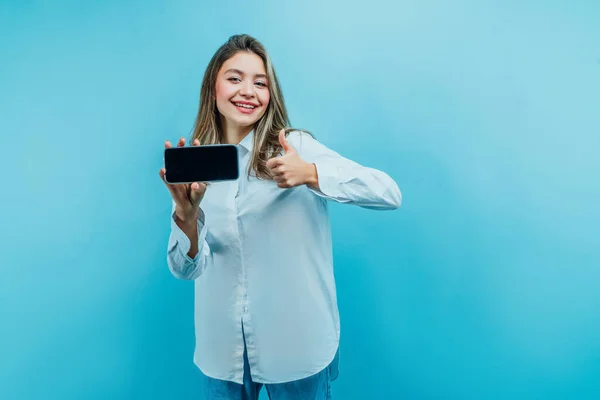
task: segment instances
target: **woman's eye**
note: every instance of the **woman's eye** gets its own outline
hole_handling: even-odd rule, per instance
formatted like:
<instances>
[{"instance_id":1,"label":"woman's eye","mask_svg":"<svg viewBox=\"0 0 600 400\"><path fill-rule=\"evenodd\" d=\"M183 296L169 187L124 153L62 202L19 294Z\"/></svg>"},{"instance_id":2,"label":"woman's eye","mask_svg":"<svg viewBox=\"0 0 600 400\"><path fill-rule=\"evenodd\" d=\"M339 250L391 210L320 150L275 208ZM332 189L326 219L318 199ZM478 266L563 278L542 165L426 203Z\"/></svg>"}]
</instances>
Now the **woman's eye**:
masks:
<instances>
[{"instance_id":1,"label":"woman's eye","mask_svg":"<svg viewBox=\"0 0 600 400\"><path fill-rule=\"evenodd\" d=\"M257 85L261 87L266 87L267 85L263 82L256 82L256 86Z\"/></svg>"},{"instance_id":2,"label":"woman's eye","mask_svg":"<svg viewBox=\"0 0 600 400\"><path fill-rule=\"evenodd\" d=\"M230 77L232 78L228 78L228 80L233 82L234 81L238 81L239 83L240 79L236 77Z\"/></svg>"}]
</instances>

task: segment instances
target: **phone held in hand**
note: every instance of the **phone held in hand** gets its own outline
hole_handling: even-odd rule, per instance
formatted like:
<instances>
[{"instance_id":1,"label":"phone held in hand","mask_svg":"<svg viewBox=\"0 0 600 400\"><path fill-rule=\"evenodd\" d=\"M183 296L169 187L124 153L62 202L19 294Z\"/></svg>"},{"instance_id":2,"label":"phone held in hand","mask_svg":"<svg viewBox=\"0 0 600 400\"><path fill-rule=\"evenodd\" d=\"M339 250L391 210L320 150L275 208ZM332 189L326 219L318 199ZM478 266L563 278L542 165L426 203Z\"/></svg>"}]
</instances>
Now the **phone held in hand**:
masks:
<instances>
[{"instance_id":1,"label":"phone held in hand","mask_svg":"<svg viewBox=\"0 0 600 400\"><path fill-rule=\"evenodd\" d=\"M213 145L190 146L184 147L173 147L165 149L164 154L164 159L166 172L165 177L165 181L170 184L187 184L195 182L213 182L235 180L239 178L239 163L237 146L230 144L215 144Z\"/></svg>"}]
</instances>

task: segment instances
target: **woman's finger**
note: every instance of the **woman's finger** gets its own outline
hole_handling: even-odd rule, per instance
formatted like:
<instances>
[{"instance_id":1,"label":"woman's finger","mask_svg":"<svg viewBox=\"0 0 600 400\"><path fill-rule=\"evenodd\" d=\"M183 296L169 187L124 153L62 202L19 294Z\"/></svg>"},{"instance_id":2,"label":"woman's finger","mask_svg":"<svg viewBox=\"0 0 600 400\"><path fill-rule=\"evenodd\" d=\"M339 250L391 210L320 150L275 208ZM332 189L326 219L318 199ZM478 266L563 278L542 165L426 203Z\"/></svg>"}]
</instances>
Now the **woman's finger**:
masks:
<instances>
[{"instance_id":1,"label":"woman's finger","mask_svg":"<svg viewBox=\"0 0 600 400\"><path fill-rule=\"evenodd\" d=\"M181 203L188 199L187 190L188 192L187 185L176 185L168 183L165 178L166 174L166 169L161 167L159 174L163 182L167 187L170 192L172 197L177 203Z\"/></svg>"},{"instance_id":2,"label":"woman's finger","mask_svg":"<svg viewBox=\"0 0 600 400\"><path fill-rule=\"evenodd\" d=\"M272 169L273 169L282 164L282 161L280 157L275 157L277 158L272 158L267 161L266 164L267 168Z\"/></svg>"},{"instance_id":3,"label":"woman's finger","mask_svg":"<svg viewBox=\"0 0 600 400\"><path fill-rule=\"evenodd\" d=\"M159 172L159 176L160 176L162 181L166 184L168 185L168 184L165 179L166 171L166 169L165 168L161 168Z\"/></svg>"},{"instance_id":4,"label":"woman's finger","mask_svg":"<svg viewBox=\"0 0 600 400\"><path fill-rule=\"evenodd\" d=\"M171 193L172 197L176 198L175 197L176 195L174 191L175 188L172 186L175 186L170 184L166 181L165 177L166 173L166 169L165 168L161 168L159 172L161 179Z\"/></svg>"},{"instance_id":5,"label":"woman's finger","mask_svg":"<svg viewBox=\"0 0 600 400\"><path fill-rule=\"evenodd\" d=\"M166 170L165 168L161 168L159 172L160 177L163 182L171 192L172 193L174 194L174 190L175 192L177 188L175 187L178 185L173 185L167 182L166 179Z\"/></svg>"},{"instance_id":6,"label":"woman's finger","mask_svg":"<svg viewBox=\"0 0 600 400\"><path fill-rule=\"evenodd\" d=\"M203 197L205 193L207 188L207 184L202 182L196 182L191 185L191 197L192 203L195 207L197 202L198 203L200 202Z\"/></svg>"}]
</instances>

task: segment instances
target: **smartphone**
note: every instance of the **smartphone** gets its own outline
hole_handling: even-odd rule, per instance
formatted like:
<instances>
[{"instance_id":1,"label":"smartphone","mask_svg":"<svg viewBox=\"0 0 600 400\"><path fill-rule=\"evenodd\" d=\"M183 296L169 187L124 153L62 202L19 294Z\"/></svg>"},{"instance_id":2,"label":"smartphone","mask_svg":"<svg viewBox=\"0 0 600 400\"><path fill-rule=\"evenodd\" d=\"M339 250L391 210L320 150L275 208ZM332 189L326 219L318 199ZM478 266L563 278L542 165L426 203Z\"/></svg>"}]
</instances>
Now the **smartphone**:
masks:
<instances>
[{"instance_id":1,"label":"smartphone","mask_svg":"<svg viewBox=\"0 0 600 400\"><path fill-rule=\"evenodd\" d=\"M173 147L165 149L164 154L164 160L166 172L165 177L166 182L170 184L186 184L196 182L212 182L234 180L238 179L239 175L239 163L237 146L230 144L216 144L209 145L178 147Z\"/></svg>"}]
</instances>

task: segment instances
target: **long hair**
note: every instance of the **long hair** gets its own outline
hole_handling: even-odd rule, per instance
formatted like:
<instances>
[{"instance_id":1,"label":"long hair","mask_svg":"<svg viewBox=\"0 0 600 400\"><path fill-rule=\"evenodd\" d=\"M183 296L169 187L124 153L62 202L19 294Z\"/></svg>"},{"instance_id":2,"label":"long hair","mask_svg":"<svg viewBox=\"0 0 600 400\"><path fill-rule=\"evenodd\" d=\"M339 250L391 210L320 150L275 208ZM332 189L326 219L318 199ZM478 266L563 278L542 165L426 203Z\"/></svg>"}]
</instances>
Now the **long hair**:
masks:
<instances>
[{"instance_id":1,"label":"long hair","mask_svg":"<svg viewBox=\"0 0 600 400\"><path fill-rule=\"evenodd\" d=\"M201 87L199 108L193 129L191 142L198 138L201 145L221 143L223 133L220 124L219 112L216 106L216 82L219 70L225 62L239 52L244 51L253 53L260 57L264 64L269 84L270 99L267 109L264 114L254 125L254 138L253 149L248 168L248 175L253 171L258 178L271 179L272 175L266 165L267 160L278 155L283 149L278 139L279 131L284 128L286 134L297 129L290 128L290 123L281 88L271 60L264 46L256 39L248 35L233 35L215 52L206 69ZM311 135L309 131L301 130Z\"/></svg>"}]
</instances>

